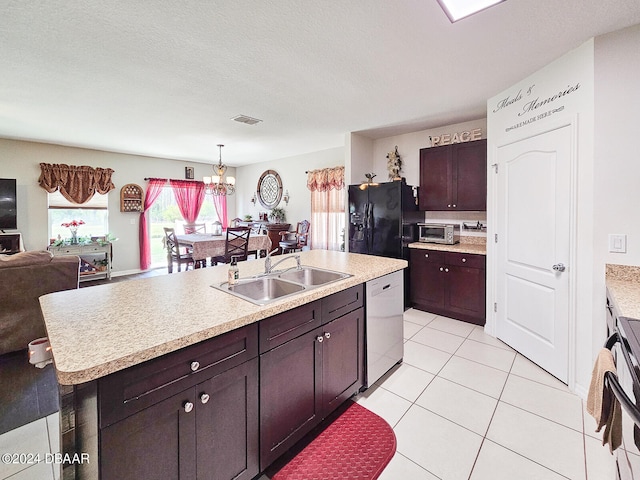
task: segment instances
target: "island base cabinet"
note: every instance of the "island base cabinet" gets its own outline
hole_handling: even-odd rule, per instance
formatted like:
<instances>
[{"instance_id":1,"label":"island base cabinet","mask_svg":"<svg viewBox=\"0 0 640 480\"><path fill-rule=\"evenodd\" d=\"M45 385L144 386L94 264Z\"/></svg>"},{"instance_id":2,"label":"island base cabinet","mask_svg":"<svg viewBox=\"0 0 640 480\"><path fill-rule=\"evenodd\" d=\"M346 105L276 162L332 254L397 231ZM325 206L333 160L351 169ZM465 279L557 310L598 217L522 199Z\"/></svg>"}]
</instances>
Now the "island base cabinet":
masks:
<instances>
[{"instance_id":1,"label":"island base cabinet","mask_svg":"<svg viewBox=\"0 0 640 480\"><path fill-rule=\"evenodd\" d=\"M360 389L363 377L364 311L362 307L262 354L260 358L260 394L261 468L265 469L300 440L324 418Z\"/></svg>"},{"instance_id":2,"label":"island base cabinet","mask_svg":"<svg viewBox=\"0 0 640 480\"><path fill-rule=\"evenodd\" d=\"M165 480L193 480L205 478L214 480L251 479L259 473L258 456L258 371L257 358L238 366L158 403L101 430L101 480L119 480L149 478L161 478Z\"/></svg>"},{"instance_id":3,"label":"island base cabinet","mask_svg":"<svg viewBox=\"0 0 640 480\"><path fill-rule=\"evenodd\" d=\"M364 338L364 309L361 308L325 325L323 331L325 339L323 343L322 367L323 379L322 383L323 401L323 416L325 417L358 391L362 384L363 360L364 356L362 339Z\"/></svg>"},{"instance_id":4,"label":"island base cabinet","mask_svg":"<svg viewBox=\"0 0 640 480\"><path fill-rule=\"evenodd\" d=\"M260 356L260 423L261 447L260 464L263 471L276 459L290 448L321 420L320 402L321 380L321 365L322 345L315 340L322 334L322 328L317 328L299 337L289 341L265 353Z\"/></svg>"}]
</instances>

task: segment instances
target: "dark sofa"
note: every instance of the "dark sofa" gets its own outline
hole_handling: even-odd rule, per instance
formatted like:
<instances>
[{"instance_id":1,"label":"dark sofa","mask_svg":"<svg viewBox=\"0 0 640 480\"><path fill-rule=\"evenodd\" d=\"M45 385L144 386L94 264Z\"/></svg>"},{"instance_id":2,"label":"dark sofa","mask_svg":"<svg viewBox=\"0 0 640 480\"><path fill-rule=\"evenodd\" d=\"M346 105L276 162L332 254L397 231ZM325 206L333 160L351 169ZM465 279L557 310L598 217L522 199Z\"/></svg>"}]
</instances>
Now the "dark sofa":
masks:
<instances>
[{"instance_id":1,"label":"dark sofa","mask_svg":"<svg viewBox=\"0 0 640 480\"><path fill-rule=\"evenodd\" d=\"M35 251L33 252L23 252L12 255L0 255L0 355L10 352L27 348L29 341L46 336L45 328L38 298L42 295L58 291L78 288L79 276L79 256L63 256L53 257L48 251Z\"/></svg>"}]
</instances>

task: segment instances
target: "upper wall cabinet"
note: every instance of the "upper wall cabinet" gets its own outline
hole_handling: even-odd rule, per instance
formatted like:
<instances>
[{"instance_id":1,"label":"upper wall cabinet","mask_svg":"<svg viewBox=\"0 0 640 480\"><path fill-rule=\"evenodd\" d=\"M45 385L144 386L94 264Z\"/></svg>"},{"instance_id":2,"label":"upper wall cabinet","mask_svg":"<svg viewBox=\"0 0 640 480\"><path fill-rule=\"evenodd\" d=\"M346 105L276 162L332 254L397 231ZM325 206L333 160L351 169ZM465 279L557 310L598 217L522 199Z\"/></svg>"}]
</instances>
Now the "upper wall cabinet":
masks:
<instances>
[{"instance_id":1,"label":"upper wall cabinet","mask_svg":"<svg viewBox=\"0 0 640 480\"><path fill-rule=\"evenodd\" d=\"M419 210L440 211L456 210L461 211L486 211L487 179L486 157L487 142L484 140L420 149L420 177Z\"/></svg>"}]
</instances>

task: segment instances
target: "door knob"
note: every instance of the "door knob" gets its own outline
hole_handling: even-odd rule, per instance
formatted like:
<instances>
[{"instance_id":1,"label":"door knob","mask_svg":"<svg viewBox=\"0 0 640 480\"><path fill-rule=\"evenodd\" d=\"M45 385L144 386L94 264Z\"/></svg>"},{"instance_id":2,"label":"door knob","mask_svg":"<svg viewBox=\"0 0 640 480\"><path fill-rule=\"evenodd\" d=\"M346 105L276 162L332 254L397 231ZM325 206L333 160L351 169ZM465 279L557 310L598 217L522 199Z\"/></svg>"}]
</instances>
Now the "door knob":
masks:
<instances>
[{"instance_id":1,"label":"door knob","mask_svg":"<svg viewBox=\"0 0 640 480\"><path fill-rule=\"evenodd\" d=\"M194 408L194 404L192 402L186 401L183 406L186 413L190 413L193 409Z\"/></svg>"},{"instance_id":2,"label":"door knob","mask_svg":"<svg viewBox=\"0 0 640 480\"><path fill-rule=\"evenodd\" d=\"M203 392L200 396L200 399L202 404L206 404L209 401L210 397L208 394L204 393Z\"/></svg>"},{"instance_id":3,"label":"door knob","mask_svg":"<svg viewBox=\"0 0 640 480\"><path fill-rule=\"evenodd\" d=\"M326 332L325 335L326 338L329 339L331 335L330 332Z\"/></svg>"},{"instance_id":4,"label":"door knob","mask_svg":"<svg viewBox=\"0 0 640 480\"><path fill-rule=\"evenodd\" d=\"M200 365L198 361L193 361L190 366L191 370L195 372L196 371L199 369Z\"/></svg>"},{"instance_id":5,"label":"door knob","mask_svg":"<svg viewBox=\"0 0 640 480\"><path fill-rule=\"evenodd\" d=\"M566 268L564 264L563 263L559 263L554 265L553 265L552 269L555 271L560 272L564 272Z\"/></svg>"},{"instance_id":6,"label":"door knob","mask_svg":"<svg viewBox=\"0 0 640 480\"><path fill-rule=\"evenodd\" d=\"M318 343L322 343L324 339L325 338L321 335L319 335L318 337L317 335L316 341L317 339Z\"/></svg>"}]
</instances>

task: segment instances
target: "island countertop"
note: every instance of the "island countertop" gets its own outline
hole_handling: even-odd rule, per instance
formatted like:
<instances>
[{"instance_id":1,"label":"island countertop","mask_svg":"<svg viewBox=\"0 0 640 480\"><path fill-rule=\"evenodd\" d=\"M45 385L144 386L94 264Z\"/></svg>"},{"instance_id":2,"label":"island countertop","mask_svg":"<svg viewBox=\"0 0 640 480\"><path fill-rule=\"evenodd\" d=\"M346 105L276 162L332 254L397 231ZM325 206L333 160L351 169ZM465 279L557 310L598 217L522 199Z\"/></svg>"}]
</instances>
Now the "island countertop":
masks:
<instances>
[{"instance_id":1,"label":"island countertop","mask_svg":"<svg viewBox=\"0 0 640 480\"><path fill-rule=\"evenodd\" d=\"M58 380L61 384L72 385L87 382L241 327L406 267L406 260L324 250L312 250L299 253L303 265L347 273L353 276L260 306L211 287L227 280L227 266L223 265L154 277L53 293L40 297L40 303L53 355ZM253 276L264 271L264 262L259 259L239 263L240 278ZM289 260L275 268L287 268L295 265L294 260ZM273 257L273 262L296 254Z\"/></svg>"}]
</instances>

